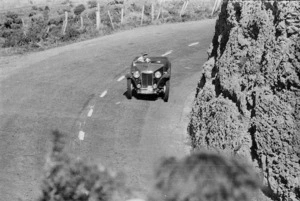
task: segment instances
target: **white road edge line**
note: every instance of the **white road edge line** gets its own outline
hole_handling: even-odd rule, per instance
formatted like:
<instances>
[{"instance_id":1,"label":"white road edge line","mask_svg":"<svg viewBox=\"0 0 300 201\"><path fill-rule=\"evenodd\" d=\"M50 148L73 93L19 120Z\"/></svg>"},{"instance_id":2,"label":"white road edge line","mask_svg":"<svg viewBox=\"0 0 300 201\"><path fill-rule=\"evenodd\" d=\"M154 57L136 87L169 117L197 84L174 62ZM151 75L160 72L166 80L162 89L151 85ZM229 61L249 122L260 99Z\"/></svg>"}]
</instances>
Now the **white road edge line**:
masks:
<instances>
[{"instance_id":1,"label":"white road edge line","mask_svg":"<svg viewBox=\"0 0 300 201\"><path fill-rule=\"evenodd\" d=\"M193 43L192 43L188 45L189 47L194 46L199 44L199 42L195 42Z\"/></svg>"},{"instance_id":2,"label":"white road edge line","mask_svg":"<svg viewBox=\"0 0 300 201\"><path fill-rule=\"evenodd\" d=\"M93 108L95 107L91 106L89 111L87 115L89 117L91 117L93 113Z\"/></svg>"},{"instance_id":3,"label":"white road edge line","mask_svg":"<svg viewBox=\"0 0 300 201\"><path fill-rule=\"evenodd\" d=\"M103 92L102 93L100 96L102 98L107 94L107 90L106 90Z\"/></svg>"},{"instance_id":4,"label":"white road edge line","mask_svg":"<svg viewBox=\"0 0 300 201\"><path fill-rule=\"evenodd\" d=\"M85 133L82 131L80 131L78 136L79 140L84 140Z\"/></svg>"},{"instance_id":5,"label":"white road edge line","mask_svg":"<svg viewBox=\"0 0 300 201\"><path fill-rule=\"evenodd\" d=\"M125 78L124 74L123 76L120 77L117 81L119 82Z\"/></svg>"},{"instance_id":6,"label":"white road edge line","mask_svg":"<svg viewBox=\"0 0 300 201\"><path fill-rule=\"evenodd\" d=\"M174 51L172 50L171 50L167 52L160 56L166 56L172 53Z\"/></svg>"},{"instance_id":7,"label":"white road edge line","mask_svg":"<svg viewBox=\"0 0 300 201\"><path fill-rule=\"evenodd\" d=\"M144 199L138 198L134 198L126 200L127 201L146 201Z\"/></svg>"}]
</instances>

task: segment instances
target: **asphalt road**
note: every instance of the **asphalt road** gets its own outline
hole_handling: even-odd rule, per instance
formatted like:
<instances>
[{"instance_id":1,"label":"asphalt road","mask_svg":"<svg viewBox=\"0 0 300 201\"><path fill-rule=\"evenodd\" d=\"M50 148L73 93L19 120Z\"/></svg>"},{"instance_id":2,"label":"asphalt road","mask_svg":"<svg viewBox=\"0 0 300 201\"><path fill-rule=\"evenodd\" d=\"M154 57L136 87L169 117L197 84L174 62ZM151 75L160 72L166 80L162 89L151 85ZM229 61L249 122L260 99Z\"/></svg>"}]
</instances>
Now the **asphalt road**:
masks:
<instances>
[{"instance_id":1,"label":"asphalt road","mask_svg":"<svg viewBox=\"0 0 300 201\"><path fill-rule=\"evenodd\" d=\"M23 56L17 56L0 59L1 63L0 67L1 71L0 124L1 131L0 138L0 201L33 200L39 195L39 188L45 162L45 157L51 148L51 130L58 129L65 133L68 144L66 148L72 155L83 158L93 163L100 163L116 171L124 171L128 177L129 185L141 192L147 193L152 183L153 168L158 164L160 157L169 156L181 157L188 153L188 145L186 145L186 135L187 117L199 78L202 64L206 61L208 48L213 36L215 20L145 27L118 33L100 38ZM170 98L168 103L151 97L135 98L128 100L124 94L126 90L126 80L122 76L128 71L131 60L142 52L147 52L153 56L167 54L172 64L172 72Z\"/></svg>"}]
</instances>

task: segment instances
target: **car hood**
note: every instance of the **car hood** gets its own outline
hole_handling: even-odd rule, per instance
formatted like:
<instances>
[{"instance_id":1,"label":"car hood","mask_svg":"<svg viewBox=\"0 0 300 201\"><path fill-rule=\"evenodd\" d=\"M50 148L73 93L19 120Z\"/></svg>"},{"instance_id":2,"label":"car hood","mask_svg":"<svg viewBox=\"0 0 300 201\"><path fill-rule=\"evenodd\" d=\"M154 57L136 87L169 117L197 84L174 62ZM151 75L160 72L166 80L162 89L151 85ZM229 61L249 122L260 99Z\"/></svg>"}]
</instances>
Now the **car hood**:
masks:
<instances>
[{"instance_id":1,"label":"car hood","mask_svg":"<svg viewBox=\"0 0 300 201\"><path fill-rule=\"evenodd\" d=\"M136 67L135 65L136 69L137 69L141 72L146 71L150 71L154 72L163 67L164 66L163 64L147 63L136 63Z\"/></svg>"}]
</instances>

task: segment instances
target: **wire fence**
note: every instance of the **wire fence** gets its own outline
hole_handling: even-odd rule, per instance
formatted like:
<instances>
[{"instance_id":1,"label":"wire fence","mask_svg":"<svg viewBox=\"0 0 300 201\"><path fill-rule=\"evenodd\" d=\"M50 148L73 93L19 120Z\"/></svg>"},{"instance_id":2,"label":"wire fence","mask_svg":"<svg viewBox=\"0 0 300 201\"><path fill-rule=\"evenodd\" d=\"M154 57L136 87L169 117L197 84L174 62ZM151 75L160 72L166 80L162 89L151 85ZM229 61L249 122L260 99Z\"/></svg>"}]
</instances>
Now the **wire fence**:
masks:
<instances>
[{"instance_id":1,"label":"wire fence","mask_svg":"<svg viewBox=\"0 0 300 201\"><path fill-rule=\"evenodd\" d=\"M26 1L28 3L24 3L24 2L25 0L19 0L20 1L13 0L0 0L0 14L2 14L6 13L10 11L16 11L20 10L29 9L33 7L33 6L40 7L44 7L48 6L51 7L56 6L60 6L66 4L71 4L75 5L82 4L88 4L89 1L94 1L92 0L51 0L44 0L36 1L30 0ZM189 1L197 3L208 4L214 3L217 0L189 0ZM97 0L95 1L101 3L106 3L110 1L106 0ZM160 4L162 0L149 0L147 1L152 1L154 3L159 2ZM125 5L126 1L126 0L122 1ZM173 1L171 0L163 0L166 1ZM37 3L40 2L42 1L45 3ZM19 2L22 1L23 3Z\"/></svg>"},{"instance_id":2,"label":"wire fence","mask_svg":"<svg viewBox=\"0 0 300 201\"><path fill-rule=\"evenodd\" d=\"M112 0L101 0L102 7L99 1L92 1L97 4L83 6L73 3L76 2L82 3L82 1L72 1L72 7L69 3L65 4L57 3L51 4L36 4L32 6L25 6L21 11L16 11L17 8L10 10L13 13L7 13L0 17L0 46L4 47L21 47L26 49L53 46L67 41L76 40L82 40L97 36L109 34L116 30L124 30L140 26L146 26L152 24L157 24L198 20L212 17L210 13L213 6L195 6L193 0L178 0L174 1L160 0L126 0L126 3L117 4ZM41 6L48 6L48 9Z\"/></svg>"}]
</instances>

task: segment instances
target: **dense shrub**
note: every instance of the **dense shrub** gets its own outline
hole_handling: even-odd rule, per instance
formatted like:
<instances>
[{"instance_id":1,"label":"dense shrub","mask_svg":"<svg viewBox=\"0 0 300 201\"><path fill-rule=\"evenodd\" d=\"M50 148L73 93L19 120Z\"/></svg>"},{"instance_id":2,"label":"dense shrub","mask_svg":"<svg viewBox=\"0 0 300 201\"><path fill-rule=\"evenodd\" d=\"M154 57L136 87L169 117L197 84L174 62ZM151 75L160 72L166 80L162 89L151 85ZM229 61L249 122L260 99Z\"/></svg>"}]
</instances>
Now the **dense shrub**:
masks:
<instances>
[{"instance_id":1,"label":"dense shrub","mask_svg":"<svg viewBox=\"0 0 300 201\"><path fill-rule=\"evenodd\" d=\"M65 201L69 200L76 201L101 200L102 201L113 200L117 201L127 197L126 195L128 191L125 186L125 182L124 177L120 174L115 174L101 166L93 165L89 165L85 162L81 160L76 160L72 158L64 152L64 139L62 134L55 130L53 133L54 138L53 141L54 146L53 146L51 155L47 158L46 171L42 186L42 195L39 199L39 201L43 201L56 200Z\"/></svg>"},{"instance_id":2,"label":"dense shrub","mask_svg":"<svg viewBox=\"0 0 300 201\"><path fill-rule=\"evenodd\" d=\"M63 24L64 16L63 15L60 15L53 17L48 20L48 25L52 25L53 24L59 26L57 25L62 25Z\"/></svg>"},{"instance_id":3,"label":"dense shrub","mask_svg":"<svg viewBox=\"0 0 300 201\"><path fill-rule=\"evenodd\" d=\"M85 10L85 6L83 4L79 4L81 5L76 6L74 10L74 13L75 15L79 15Z\"/></svg>"},{"instance_id":4,"label":"dense shrub","mask_svg":"<svg viewBox=\"0 0 300 201\"><path fill-rule=\"evenodd\" d=\"M88 3L87 3L89 8L93 8L97 7L97 1L93 0L95 1L88 1Z\"/></svg>"},{"instance_id":5,"label":"dense shrub","mask_svg":"<svg viewBox=\"0 0 300 201\"><path fill-rule=\"evenodd\" d=\"M230 157L211 152L203 151L199 152L195 152L179 160L174 157L164 158L156 170L155 179L155 185L149 197L148 201L229 201L253 201L254 194L257 194L260 187L260 181L258 176L255 172L253 167L238 157Z\"/></svg>"},{"instance_id":6,"label":"dense shrub","mask_svg":"<svg viewBox=\"0 0 300 201\"><path fill-rule=\"evenodd\" d=\"M19 25L23 24L22 23L22 22L21 18L18 15L17 13L9 12L8 12L5 17L4 23L3 24L6 29L13 29L13 26L18 24Z\"/></svg>"},{"instance_id":7,"label":"dense shrub","mask_svg":"<svg viewBox=\"0 0 300 201\"><path fill-rule=\"evenodd\" d=\"M61 38L62 41L67 41L74 40L80 35L80 31L73 27L74 26L69 26L66 30L66 32Z\"/></svg>"},{"instance_id":8,"label":"dense shrub","mask_svg":"<svg viewBox=\"0 0 300 201\"><path fill-rule=\"evenodd\" d=\"M2 45L4 47L9 47L20 46L26 43L25 37L21 29L22 25L22 21L20 17L19 17L17 13L9 12L5 15L5 18L3 22L0 27L0 37L4 38L5 40L4 44L3 42Z\"/></svg>"},{"instance_id":9,"label":"dense shrub","mask_svg":"<svg viewBox=\"0 0 300 201\"><path fill-rule=\"evenodd\" d=\"M32 6L32 10L38 10L38 7L36 6Z\"/></svg>"},{"instance_id":10,"label":"dense shrub","mask_svg":"<svg viewBox=\"0 0 300 201\"><path fill-rule=\"evenodd\" d=\"M21 30L15 30L10 32L8 31L5 33L11 33L6 35L8 36L4 38L6 39L5 42L3 43L3 47L9 47L22 46L29 43L29 39L25 36Z\"/></svg>"}]
</instances>

